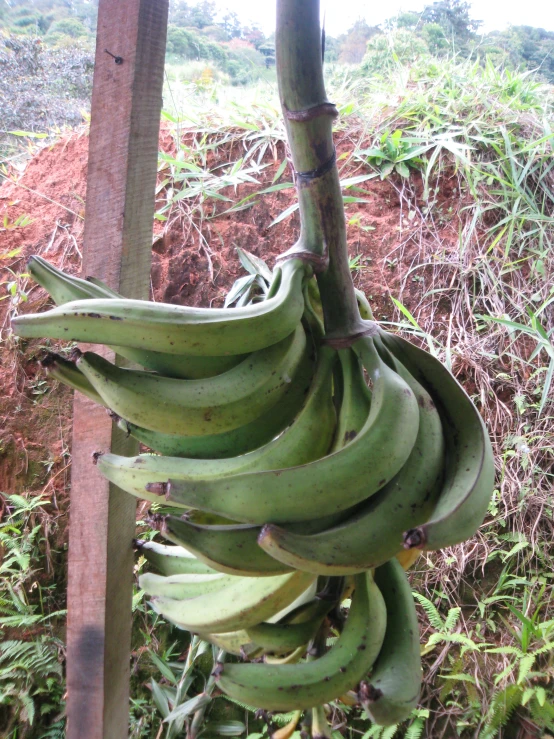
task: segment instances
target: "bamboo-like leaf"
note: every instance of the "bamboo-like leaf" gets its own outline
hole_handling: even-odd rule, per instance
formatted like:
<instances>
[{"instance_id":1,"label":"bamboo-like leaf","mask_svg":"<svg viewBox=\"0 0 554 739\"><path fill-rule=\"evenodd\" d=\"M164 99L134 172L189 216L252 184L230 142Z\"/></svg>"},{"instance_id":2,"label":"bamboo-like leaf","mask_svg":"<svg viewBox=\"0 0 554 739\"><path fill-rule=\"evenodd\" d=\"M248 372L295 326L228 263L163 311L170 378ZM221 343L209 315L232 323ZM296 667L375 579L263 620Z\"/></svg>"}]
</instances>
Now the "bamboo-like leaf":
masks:
<instances>
[{"instance_id":1,"label":"bamboo-like leaf","mask_svg":"<svg viewBox=\"0 0 554 739\"><path fill-rule=\"evenodd\" d=\"M158 683L152 678L150 682L150 686L152 690L153 701L158 709L164 720L166 719L170 712L169 706L169 702L167 696L164 691Z\"/></svg>"},{"instance_id":2,"label":"bamboo-like leaf","mask_svg":"<svg viewBox=\"0 0 554 739\"><path fill-rule=\"evenodd\" d=\"M246 726L242 721L236 720L229 720L225 721L208 721L204 726L202 731L208 734L213 733L223 736L240 736L246 732Z\"/></svg>"},{"instance_id":3,"label":"bamboo-like leaf","mask_svg":"<svg viewBox=\"0 0 554 739\"><path fill-rule=\"evenodd\" d=\"M244 276L237 279L229 291L225 299L224 306L226 308L240 298L244 293L248 291L256 279L255 275L251 274Z\"/></svg>"},{"instance_id":4,"label":"bamboo-like leaf","mask_svg":"<svg viewBox=\"0 0 554 739\"><path fill-rule=\"evenodd\" d=\"M177 684L178 679L168 665L155 654L152 650L148 650L150 658L153 663L167 680L173 684Z\"/></svg>"},{"instance_id":5,"label":"bamboo-like leaf","mask_svg":"<svg viewBox=\"0 0 554 739\"><path fill-rule=\"evenodd\" d=\"M277 182L282 175L288 163L286 158L284 159L283 159L278 168L273 178L272 183L273 183Z\"/></svg>"},{"instance_id":6,"label":"bamboo-like leaf","mask_svg":"<svg viewBox=\"0 0 554 739\"><path fill-rule=\"evenodd\" d=\"M164 718L164 722L170 722L188 716L207 704L211 701L211 697L205 693L202 693L188 700L176 707Z\"/></svg>"},{"instance_id":7,"label":"bamboo-like leaf","mask_svg":"<svg viewBox=\"0 0 554 739\"><path fill-rule=\"evenodd\" d=\"M294 203L294 204L290 206L286 209L269 224L269 228L276 225L287 218L295 212L299 207L298 203Z\"/></svg>"},{"instance_id":8,"label":"bamboo-like leaf","mask_svg":"<svg viewBox=\"0 0 554 739\"><path fill-rule=\"evenodd\" d=\"M261 275L270 284L273 278L272 271L264 260L249 252L240 247L236 247L237 253L242 266L252 275Z\"/></svg>"},{"instance_id":9,"label":"bamboo-like leaf","mask_svg":"<svg viewBox=\"0 0 554 739\"><path fill-rule=\"evenodd\" d=\"M340 180L340 185L342 189L347 188L357 184L359 184L375 178L379 175L376 173L370 173L372 174L360 175L354 176Z\"/></svg>"}]
</instances>

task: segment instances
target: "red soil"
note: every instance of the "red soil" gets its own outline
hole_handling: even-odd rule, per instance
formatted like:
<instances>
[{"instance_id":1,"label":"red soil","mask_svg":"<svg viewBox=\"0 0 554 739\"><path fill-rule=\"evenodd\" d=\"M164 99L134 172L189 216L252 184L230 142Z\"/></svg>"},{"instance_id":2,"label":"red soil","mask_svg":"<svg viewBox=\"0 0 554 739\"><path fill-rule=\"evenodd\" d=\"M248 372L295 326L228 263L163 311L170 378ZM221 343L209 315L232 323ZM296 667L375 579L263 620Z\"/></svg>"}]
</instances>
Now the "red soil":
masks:
<instances>
[{"instance_id":1,"label":"red soil","mask_svg":"<svg viewBox=\"0 0 554 739\"><path fill-rule=\"evenodd\" d=\"M68 271L79 274L81 261L88 135L75 133L36 154L22 175L0 186L0 225L6 215L8 225L21 215L29 215L33 221L26 227L0 230L0 252L3 256L3 281L9 281L19 274L19 286L28 294L28 301L15 307L9 298L0 303L0 323L5 343L0 362L4 393L0 408L4 422L0 435L0 490L6 493L42 490L63 513L66 504L64 492L68 483L71 415L71 393L62 387L46 385L37 359L45 342L15 342L9 332L9 317L15 311L36 311L45 308L48 299L44 291L24 276L26 260L35 253ZM156 221L152 257L152 289L155 300L195 305L220 305L227 289L243 271L234 248L240 246L273 264L273 258L290 247L298 236L299 225L297 213L272 228L269 224L297 198L293 188L254 198L252 207L229 214L223 214L233 203L210 199L203 204L205 212L219 217L201 220L197 208L192 218L184 211L173 210L167 222ZM356 284L368 294L377 319L391 319L395 310L389 295L399 298L413 312L421 302L423 269L412 274L419 279L404 279L409 269L419 264L423 246L428 254L433 243L440 252L457 244L457 214L460 204L454 183L444 182L440 196L442 211L451 217L430 234L425 230L418 209L421 205L421 184L416 177L415 191L398 196L403 184L397 179L381 181L377 178L358 186L362 189L349 192L365 201L346 205L350 256L359 258L354 274ZM270 185L284 153L281 146L278 159L260 173L259 185L245 184L222 192L235 201ZM342 178L370 172L348 156L354 144L344 133L336 136ZM218 148L210 167L236 161L240 155L236 147ZM160 133L160 149L174 154L175 142L166 127ZM286 171L280 181L290 180L290 171ZM16 248L22 251L6 258Z\"/></svg>"}]
</instances>

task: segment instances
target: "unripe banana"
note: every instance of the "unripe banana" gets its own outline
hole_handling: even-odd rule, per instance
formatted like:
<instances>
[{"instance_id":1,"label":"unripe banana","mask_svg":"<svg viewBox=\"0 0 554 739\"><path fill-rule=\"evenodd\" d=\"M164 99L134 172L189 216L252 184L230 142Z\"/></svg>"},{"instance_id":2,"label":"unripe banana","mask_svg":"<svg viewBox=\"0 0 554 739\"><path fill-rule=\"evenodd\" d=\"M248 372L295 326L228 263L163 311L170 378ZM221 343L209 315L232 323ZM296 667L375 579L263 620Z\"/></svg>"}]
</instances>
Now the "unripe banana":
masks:
<instances>
[{"instance_id":1,"label":"unripe banana","mask_svg":"<svg viewBox=\"0 0 554 739\"><path fill-rule=\"evenodd\" d=\"M138 584L149 596L179 599L193 598L208 593L218 592L235 581L231 576L219 573L211 574L177 574L169 576L164 576L151 573L144 573L139 576Z\"/></svg>"},{"instance_id":2,"label":"unripe banana","mask_svg":"<svg viewBox=\"0 0 554 739\"><path fill-rule=\"evenodd\" d=\"M131 361L169 377L189 379L200 379L213 376L229 370L245 358L245 354L223 357L202 357L171 354L121 346L111 346L113 351ZM123 296L112 290L100 280L90 277L85 280L63 272L38 256L33 256L29 262L28 268L31 275L51 296L58 306L72 301L98 298L119 299L124 300Z\"/></svg>"},{"instance_id":3,"label":"unripe banana","mask_svg":"<svg viewBox=\"0 0 554 739\"><path fill-rule=\"evenodd\" d=\"M65 385L79 391L100 405L107 407L104 401L83 373L78 369L73 361L69 361L58 354L51 353L41 360L42 367L46 369L48 375Z\"/></svg>"},{"instance_id":4,"label":"unripe banana","mask_svg":"<svg viewBox=\"0 0 554 739\"><path fill-rule=\"evenodd\" d=\"M294 572L289 574L260 578L236 578L236 582L219 591L184 600L178 600L167 598L154 598L151 603L156 611L178 626L193 632L216 633L244 629L266 620L273 616L292 602L306 590L315 578L307 573Z\"/></svg>"},{"instance_id":5,"label":"unripe banana","mask_svg":"<svg viewBox=\"0 0 554 739\"><path fill-rule=\"evenodd\" d=\"M138 300L105 298L74 301L40 314L19 315L12 320L12 328L17 335L28 338L52 338L131 347L150 351L207 356L215 356L251 353L281 341L292 333L300 322L304 307L302 290L307 268L300 259L288 259L278 268L274 279L278 286L275 296L262 302L235 309L215 309L193 308Z\"/></svg>"},{"instance_id":6,"label":"unripe banana","mask_svg":"<svg viewBox=\"0 0 554 739\"><path fill-rule=\"evenodd\" d=\"M419 699L422 677L420 650L419 628L413 595L404 570L395 558L375 570L375 580L383 596L387 611L387 626L383 644L368 681L360 685L359 694L360 701L374 723L387 726L406 720L416 706Z\"/></svg>"},{"instance_id":7,"label":"unripe banana","mask_svg":"<svg viewBox=\"0 0 554 739\"><path fill-rule=\"evenodd\" d=\"M357 509L353 516L339 525L311 535L288 531L273 525L265 525L258 540L262 548L285 565L317 574L338 575L352 574L381 565L395 555L401 548L406 527L425 522L434 505L443 479L444 451L443 430L439 414L430 396L396 359L390 358L391 365L406 382L417 399L420 418L418 435L410 456L398 474L375 495Z\"/></svg>"},{"instance_id":8,"label":"unripe banana","mask_svg":"<svg viewBox=\"0 0 554 739\"><path fill-rule=\"evenodd\" d=\"M494 486L494 460L489 436L481 416L461 386L451 374L436 358L397 336L381 332L382 341L428 391L442 414L446 446L445 479L434 510L427 522L415 528L410 528L405 535L405 546L432 550L454 545L472 537L484 519Z\"/></svg>"},{"instance_id":9,"label":"unripe banana","mask_svg":"<svg viewBox=\"0 0 554 739\"><path fill-rule=\"evenodd\" d=\"M293 665L245 664L225 664L219 671L216 679L219 687L231 697L248 705L261 707L267 710L288 711L313 707L333 700L354 687L369 671L381 648L386 626L386 611L382 597L369 574L356 575L356 587L345 626L338 640L324 656L309 662Z\"/></svg>"},{"instance_id":10,"label":"unripe banana","mask_svg":"<svg viewBox=\"0 0 554 739\"><path fill-rule=\"evenodd\" d=\"M31 277L47 291L57 305L61 305L73 301L97 298L101 299L108 298L122 298L101 281L91 282L63 272L36 254L29 260L27 268Z\"/></svg>"},{"instance_id":11,"label":"unripe banana","mask_svg":"<svg viewBox=\"0 0 554 739\"><path fill-rule=\"evenodd\" d=\"M282 523L311 520L316 510L318 516L334 515L351 507L379 491L401 468L408 458L416 439L419 425L419 411L414 394L405 382L381 360L370 337L357 341L355 347L373 384L372 402L368 418L360 433L340 450L311 463L286 469L230 476L223 480L186 482L169 480L166 495L168 502L209 511L244 523Z\"/></svg>"},{"instance_id":12,"label":"unripe banana","mask_svg":"<svg viewBox=\"0 0 554 739\"><path fill-rule=\"evenodd\" d=\"M145 429L122 419L119 422L120 428L154 451L172 457L186 457L194 459L216 459L229 458L248 453L268 443L277 436L294 421L303 403L313 377L314 364L310 356L306 355L302 360L294 381L288 385L281 400L267 412L248 424L224 433L199 436L183 436L157 432Z\"/></svg>"},{"instance_id":13,"label":"unripe banana","mask_svg":"<svg viewBox=\"0 0 554 739\"><path fill-rule=\"evenodd\" d=\"M267 411L281 399L295 376L306 350L306 335L300 324L293 334L278 343L252 354L238 366L221 375L203 380L184 380L169 378L146 372L116 367L99 355L87 351L77 359L77 365L109 407L120 416L145 428L160 432L187 435L222 433L235 429L254 420Z\"/></svg>"},{"instance_id":14,"label":"unripe banana","mask_svg":"<svg viewBox=\"0 0 554 739\"><path fill-rule=\"evenodd\" d=\"M152 500L153 498L144 494L146 484L166 481L170 478L187 480L223 478L227 475L288 467L309 462L319 458L327 453L334 435L335 413L332 397L332 366L337 355L334 350L324 346L320 353L315 376L307 398L296 419L284 432L267 444L254 451L231 458L212 460L199 460L169 456L141 455L129 458L113 454L103 454L98 461L99 471L112 482L130 494Z\"/></svg>"},{"instance_id":15,"label":"unripe banana","mask_svg":"<svg viewBox=\"0 0 554 739\"><path fill-rule=\"evenodd\" d=\"M166 545L154 541L140 540L135 540L134 544L139 553L163 575L186 574L217 574L217 572L200 561L183 547Z\"/></svg>"},{"instance_id":16,"label":"unripe banana","mask_svg":"<svg viewBox=\"0 0 554 739\"><path fill-rule=\"evenodd\" d=\"M306 645L313 639L325 617L335 603L329 600L319 599L305 605L302 610L305 620L298 621L299 617L298 612L295 616L294 622L290 619L285 619L285 623L269 623L265 622L249 627L246 631L251 640L265 650L274 654L284 654Z\"/></svg>"}]
</instances>

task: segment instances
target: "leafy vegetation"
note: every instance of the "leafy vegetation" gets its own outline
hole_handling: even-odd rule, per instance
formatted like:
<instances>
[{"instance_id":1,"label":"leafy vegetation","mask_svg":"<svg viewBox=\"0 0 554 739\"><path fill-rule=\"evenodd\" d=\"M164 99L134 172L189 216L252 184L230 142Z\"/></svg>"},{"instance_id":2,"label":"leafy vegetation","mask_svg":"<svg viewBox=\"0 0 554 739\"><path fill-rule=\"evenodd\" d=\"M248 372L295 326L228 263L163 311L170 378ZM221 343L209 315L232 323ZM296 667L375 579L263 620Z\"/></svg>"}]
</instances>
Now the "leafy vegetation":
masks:
<instances>
[{"instance_id":1,"label":"leafy vegetation","mask_svg":"<svg viewBox=\"0 0 554 739\"><path fill-rule=\"evenodd\" d=\"M43 728L59 729L61 737L63 695L62 664L64 645L60 637L65 611L62 607L64 593L57 591L54 579L54 557L46 548L45 521L51 522L45 508L51 504L42 496L26 497L14 494L6 497L4 521L0 525L0 547L3 553L0 569L0 632L3 638L0 648L0 725L5 736L18 736L19 727L27 726L32 730L39 725Z\"/></svg>"}]
</instances>

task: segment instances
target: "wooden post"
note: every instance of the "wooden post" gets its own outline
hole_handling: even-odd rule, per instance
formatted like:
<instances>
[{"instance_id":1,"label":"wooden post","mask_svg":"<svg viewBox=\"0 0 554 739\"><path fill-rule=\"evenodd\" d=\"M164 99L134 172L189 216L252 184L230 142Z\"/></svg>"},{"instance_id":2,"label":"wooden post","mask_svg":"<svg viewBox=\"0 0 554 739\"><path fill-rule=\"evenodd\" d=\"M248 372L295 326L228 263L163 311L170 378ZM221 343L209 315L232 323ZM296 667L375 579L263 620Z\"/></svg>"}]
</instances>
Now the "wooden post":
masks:
<instances>
[{"instance_id":1,"label":"wooden post","mask_svg":"<svg viewBox=\"0 0 554 739\"><path fill-rule=\"evenodd\" d=\"M83 256L83 275L96 275L127 297L148 298L158 143L167 24L168 0L100 0L92 101ZM135 526L135 500L103 480L92 463L92 453L110 449L128 455L136 454L136 446L114 428L106 412L78 393L74 402L69 550L67 648L67 739L121 739L128 735L132 578L133 566L132 540Z\"/></svg>"}]
</instances>

